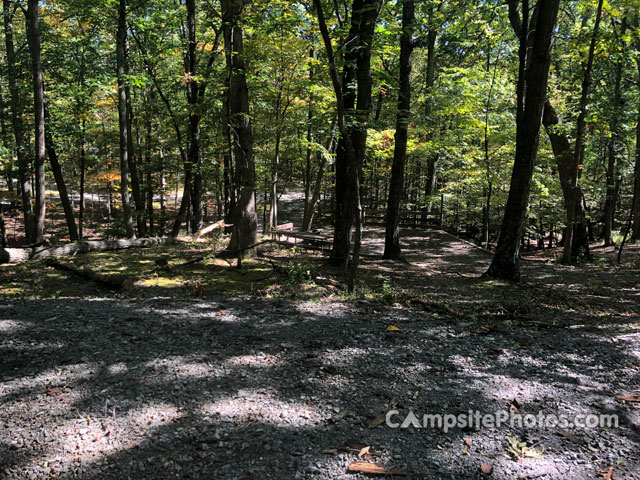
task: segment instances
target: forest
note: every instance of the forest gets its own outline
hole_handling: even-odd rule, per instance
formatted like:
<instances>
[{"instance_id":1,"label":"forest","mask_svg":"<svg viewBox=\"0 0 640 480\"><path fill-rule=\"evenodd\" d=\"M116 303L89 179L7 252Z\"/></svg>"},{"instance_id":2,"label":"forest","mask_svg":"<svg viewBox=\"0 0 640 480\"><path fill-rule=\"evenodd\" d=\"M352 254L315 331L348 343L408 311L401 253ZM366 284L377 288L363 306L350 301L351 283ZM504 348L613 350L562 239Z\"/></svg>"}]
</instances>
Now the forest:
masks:
<instances>
[{"instance_id":1,"label":"forest","mask_svg":"<svg viewBox=\"0 0 640 480\"><path fill-rule=\"evenodd\" d=\"M569 264L590 256L589 243L598 240L606 247L640 239L640 135L638 99L640 67L637 5L633 2L567 2L549 22L550 57L535 57L533 32L540 7L516 2L331 2L221 2L220 6L195 2L109 4L4 2L4 57L0 104L2 109L3 245L36 245L52 239L123 238L188 234L222 218L231 237L230 251L250 255L258 235L278 228L278 199L291 187L304 192L298 225L303 233L318 224L333 225L331 263L347 265L351 251L357 258L363 221L386 226L385 258L400 257L399 226L439 225L499 253L489 274L506 278L518 278L513 262L520 248L563 248L562 261ZM63 212L65 230L54 230L55 212ZM528 105L529 86L542 88Z\"/></svg>"},{"instance_id":2,"label":"forest","mask_svg":"<svg viewBox=\"0 0 640 480\"><path fill-rule=\"evenodd\" d=\"M637 0L98 0L4 0L0 54L0 388L0 478L388 478L640 478L638 459L640 336L640 6ZM468 411L563 415L573 420L562 425L427 428L410 421L395 431L391 417ZM577 418L586 413L592 417L615 416L615 427L580 425Z\"/></svg>"}]
</instances>

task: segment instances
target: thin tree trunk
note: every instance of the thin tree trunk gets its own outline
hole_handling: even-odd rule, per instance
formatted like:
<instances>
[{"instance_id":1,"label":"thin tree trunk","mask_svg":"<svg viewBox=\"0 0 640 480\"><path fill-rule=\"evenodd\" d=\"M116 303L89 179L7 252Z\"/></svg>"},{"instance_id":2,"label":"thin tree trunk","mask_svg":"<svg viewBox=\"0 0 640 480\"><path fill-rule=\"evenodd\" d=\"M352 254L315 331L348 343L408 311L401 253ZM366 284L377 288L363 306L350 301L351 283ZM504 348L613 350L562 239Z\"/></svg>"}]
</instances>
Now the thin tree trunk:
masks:
<instances>
[{"instance_id":1,"label":"thin tree trunk","mask_svg":"<svg viewBox=\"0 0 640 480\"><path fill-rule=\"evenodd\" d=\"M637 85L639 97L638 104L638 111L636 125L636 138L635 157L634 180L634 194L632 207L633 211L633 224L631 240L634 241L640 241L640 38L637 38L635 42L636 58L636 64L638 73L636 85ZM636 16L634 21L635 23L634 27L640 30L640 17Z\"/></svg>"},{"instance_id":2,"label":"thin tree trunk","mask_svg":"<svg viewBox=\"0 0 640 480\"><path fill-rule=\"evenodd\" d=\"M530 29L528 18L528 1L523 0L523 28L520 37L520 73L518 93L518 116L516 146L516 152L510 188L499 240L493 260L485 276L515 280L519 280L519 249L529 198L530 185L537 153L540 129L542 121L551 56L552 39L559 8L559 0L539 0ZM528 37L530 31L532 38L532 48L528 49Z\"/></svg>"},{"instance_id":3,"label":"thin tree trunk","mask_svg":"<svg viewBox=\"0 0 640 480\"><path fill-rule=\"evenodd\" d=\"M146 236L146 225L144 217L144 202L141 190L140 181L138 170L138 164L133 145L133 136L132 132L133 116L131 96L131 87L125 83L125 92L127 119L127 130L128 168L130 176L131 196L135 210L136 223L138 236L142 237ZM124 52L125 56L124 62L125 68L125 75L129 75L129 58L130 52L128 36L125 33L125 48Z\"/></svg>"},{"instance_id":4,"label":"thin tree trunk","mask_svg":"<svg viewBox=\"0 0 640 480\"><path fill-rule=\"evenodd\" d=\"M131 238L135 238L135 233L132 216L129 193L129 156L130 152L129 147L129 136L130 130L126 90L125 86L127 69L126 64L127 60L126 55L127 23L126 25L126 0L119 0L119 11L116 50L117 61L118 99L120 154L121 191L125 228L127 237Z\"/></svg>"},{"instance_id":5,"label":"thin tree trunk","mask_svg":"<svg viewBox=\"0 0 640 480\"><path fill-rule=\"evenodd\" d=\"M78 223L78 235L79 239L83 239L83 226L85 207L85 182L86 162L85 141L86 121L83 117L81 131L80 160L80 199Z\"/></svg>"},{"instance_id":6,"label":"thin tree trunk","mask_svg":"<svg viewBox=\"0 0 640 480\"><path fill-rule=\"evenodd\" d=\"M312 162L313 150L311 146L313 139L314 100L313 89L309 88L308 96L309 106L307 116L307 126L306 139L307 143L306 150L306 157L304 177L304 184L305 190L303 219L302 226L302 231L308 231L311 223L308 215L313 214L310 208L312 193ZM314 82L314 70L312 62L310 63L309 70L309 76L310 82ZM309 52L309 58L315 60L315 52L312 45Z\"/></svg>"},{"instance_id":7,"label":"thin tree trunk","mask_svg":"<svg viewBox=\"0 0 640 480\"><path fill-rule=\"evenodd\" d=\"M270 205L269 222L267 231L270 232L276 228L278 223L278 180L280 160L280 155L281 137L280 126L276 133L275 151L274 158L272 165L271 179L270 188L271 186L270 196Z\"/></svg>"},{"instance_id":8,"label":"thin tree trunk","mask_svg":"<svg viewBox=\"0 0 640 480\"><path fill-rule=\"evenodd\" d=\"M68 195L66 186L63 175L61 166L58 159L57 154L51 133L46 124L50 124L50 118L48 109L45 101L44 109L46 122L45 127L45 137L46 149L56 183L64 213L71 242L78 240L78 234L72 205Z\"/></svg>"},{"instance_id":9,"label":"thin tree trunk","mask_svg":"<svg viewBox=\"0 0 640 480\"><path fill-rule=\"evenodd\" d=\"M193 214L191 221L191 230L195 232L202 228L203 220L202 189L202 180L200 152L200 127L201 117L198 109L199 99L199 82L197 78L197 60L196 51L197 47L196 28L196 0L186 0L187 14L187 49L185 57L185 74L187 94L187 100L189 104L189 130L188 153L188 167L191 172L190 197L190 202Z\"/></svg>"},{"instance_id":10,"label":"thin tree trunk","mask_svg":"<svg viewBox=\"0 0 640 480\"><path fill-rule=\"evenodd\" d=\"M394 154L392 166L389 193L385 223L385 246L383 258L388 259L398 259L401 254L399 231L401 203L405 193L404 188L404 181L408 135L408 127L411 115L411 79L413 44L413 34L415 27L415 0L399 0L398 4L402 6L402 35L400 41L400 57L398 91L398 108L396 124Z\"/></svg>"},{"instance_id":11,"label":"thin tree trunk","mask_svg":"<svg viewBox=\"0 0 640 480\"><path fill-rule=\"evenodd\" d=\"M620 35L621 39L619 41L622 47L618 61L616 62L615 79L610 125L611 137L608 147L607 157L606 184L606 196L604 208L604 221L603 238L605 246L610 246L614 244L613 239L613 234L615 211L617 200L616 164L621 148L620 133L619 129L620 125L621 109L621 84L624 65L624 37L626 30L626 19L623 19Z\"/></svg>"},{"instance_id":12,"label":"thin tree trunk","mask_svg":"<svg viewBox=\"0 0 640 480\"><path fill-rule=\"evenodd\" d=\"M46 188L45 165L46 150L44 84L43 79L40 38L39 17L38 12L39 4L38 0L29 0L26 14L27 22L27 34L29 49L31 54L34 98L35 153L34 161L35 167L36 194L35 215L35 229L34 240L36 244L44 240L46 205Z\"/></svg>"},{"instance_id":13,"label":"thin tree trunk","mask_svg":"<svg viewBox=\"0 0 640 480\"><path fill-rule=\"evenodd\" d=\"M573 240L574 226L576 222L576 210L575 206L580 193L577 188L579 184L580 173L584 158L584 144L586 132L586 125L587 105L591 87L591 73L593 65L595 51L602 14L603 0L599 0L596 15L587 61L584 71L584 75L580 103L579 114L577 120L576 135L570 181L571 189L571 199L567 213L567 218L566 239L564 239L563 258L563 263L571 263L581 253L573 250Z\"/></svg>"},{"instance_id":14,"label":"thin tree trunk","mask_svg":"<svg viewBox=\"0 0 640 480\"><path fill-rule=\"evenodd\" d=\"M145 120L146 125L145 148L145 173L146 179L145 184L146 190L146 206L147 216L149 223L149 233L152 237L155 233L154 214L154 207L153 203L154 199L153 178L152 144L151 135L152 128L150 116L147 113Z\"/></svg>"},{"instance_id":15,"label":"thin tree trunk","mask_svg":"<svg viewBox=\"0 0 640 480\"><path fill-rule=\"evenodd\" d=\"M22 102L20 96L20 89L18 85L18 76L15 67L17 63L13 38L13 2L9 0L3 0L4 25L7 78L9 89L12 127L14 133L18 171L19 189L21 194L23 215L25 230L25 236L28 244L35 243L35 222L31 194L31 186L29 180L29 166L25 148L26 144L24 125L22 119Z\"/></svg>"},{"instance_id":16,"label":"thin tree trunk","mask_svg":"<svg viewBox=\"0 0 640 480\"><path fill-rule=\"evenodd\" d=\"M319 164L314 184L312 190L312 195L305 214L305 220L302 227L302 231L309 231L313 223L315 208L320 198L322 189L322 184L327 163L330 155L334 153L336 145L336 123L334 121L326 148L327 154L318 153L317 156Z\"/></svg>"}]
</instances>

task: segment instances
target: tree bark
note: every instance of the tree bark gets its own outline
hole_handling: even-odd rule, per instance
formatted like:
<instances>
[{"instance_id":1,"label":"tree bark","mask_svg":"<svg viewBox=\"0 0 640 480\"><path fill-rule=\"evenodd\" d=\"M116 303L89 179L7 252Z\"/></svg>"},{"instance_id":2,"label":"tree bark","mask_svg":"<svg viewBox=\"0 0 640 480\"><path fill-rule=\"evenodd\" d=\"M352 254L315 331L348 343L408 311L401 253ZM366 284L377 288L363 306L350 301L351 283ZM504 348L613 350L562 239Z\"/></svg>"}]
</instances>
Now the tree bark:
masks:
<instances>
[{"instance_id":1,"label":"tree bark","mask_svg":"<svg viewBox=\"0 0 640 480\"><path fill-rule=\"evenodd\" d=\"M575 199L572 195L571 176L573 158L571 144L565 133L562 132L563 124L549 100L546 100L543 118L543 122L547 134L551 144L554 156L562 189L565 206L567 213L572 202L575 214L575 220L573 232L573 251L585 251L585 256L589 256L589 234L585 208L584 197L580 186L578 184Z\"/></svg>"},{"instance_id":2,"label":"tree bark","mask_svg":"<svg viewBox=\"0 0 640 480\"><path fill-rule=\"evenodd\" d=\"M576 211L575 206L579 198L580 193L578 189L580 174L584 158L584 144L586 132L586 125L587 105L591 87L591 75L593 64L595 51L602 14L603 0L599 0L597 9L595 22L589 49L587 61L584 71L579 111L577 121L573 160L571 165L570 178L570 184L571 188L570 192L571 200L568 205L567 218L566 238L564 239L563 258L563 263L572 263L577 256L582 253L573 249L573 240L574 226L576 223Z\"/></svg>"},{"instance_id":3,"label":"tree bark","mask_svg":"<svg viewBox=\"0 0 640 480\"><path fill-rule=\"evenodd\" d=\"M408 129L411 113L411 79L413 44L413 34L415 27L415 0L398 0L402 7L402 33L400 41L400 57L398 91L398 109L396 123L394 153L385 223L385 246L383 258L388 259L398 259L401 255L399 235L399 228L401 212L401 203L404 196L404 181L406 157L408 138Z\"/></svg>"},{"instance_id":4,"label":"tree bark","mask_svg":"<svg viewBox=\"0 0 640 480\"><path fill-rule=\"evenodd\" d=\"M73 207L69 198L61 166L58 159L57 154L51 133L47 124L50 125L50 115L45 101L44 109L46 122L45 127L45 139L47 155L50 161L51 167L56 183L64 213L70 240L74 241L78 240L78 231L76 225L74 214Z\"/></svg>"},{"instance_id":5,"label":"tree bark","mask_svg":"<svg viewBox=\"0 0 640 480\"><path fill-rule=\"evenodd\" d=\"M200 83L197 79L197 64L196 11L196 0L186 0L187 14L187 49L185 57L185 76L187 95L189 106L188 166L191 171L190 199L192 210L191 229L194 233L202 228L203 220L202 188L203 184L201 169L200 146L200 126L201 118L199 110L199 93Z\"/></svg>"},{"instance_id":6,"label":"tree bark","mask_svg":"<svg viewBox=\"0 0 640 480\"><path fill-rule=\"evenodd\" d=\"M135 277L124 274L106 274L92 270L87 267L79 267L71 263L64 263L54 259L47 259L47 265L59 270L69 272L86 280L92 281L111 289L124 290L130 289L135 284Z\"/></svg>"},{"instance_id":7,"label":"tree bark","mask_svg":"<svg viewBox=\"0 0 640 480\"><path fill-rule=\"evenodd\" d=\"M135 238L135 233L133 222L130 202L129 189L129 136L130 130L126 91L125 87L127 67L126 50L127 29L126 18L126 0L119 0L118 19L118 26L116 42L117 71L118 93L118 105L120 149L120 164L121 182L120 180L125 229L126 229L126 235L130 238Z\"/></svg>"},{"instance_id":8,"label":"tree bark","mask_svg":"<svg viewBox=\"0 0 640 480\"><path fill-rule=\"evenodd\" d=\"M25 130L22 118L22 104L17 72L15 67L17 63L13 38L13 0L3 0L4 29L5 37L5 48L7 63L7 79L9 87L11 118L12 126L15 140L18 169L18 178L20 189L26 240L28 244L35 243L35 222L31 194L31 186L29 180L29 166L25 148L26 148Z\"/></svg>"},{"instance_id":9,"label":"tree bark","mask_svg":"<svg viewBox=\"0 0 640 480\"><path fill-rule=\"evenodd\" d=\"M36 199L34 216L35 220L33 241L40 244L44 239L46 204L46 183L45 168L46 146L45 131L44 88L41 53L39 19L38 9L39 5L38 0L29 0L26 14L27 24L27 38L31 55L34 99L35 152L34 163L35 167Z\"/></svg>"},{"instance_id":10,"label":"tree bark","mask_svg":"<svg viewBox=\"0 0 640 480\"><path fill-rule=\"evenodd\" d=\"M606 184L606 195L604 207L604 221L603 236L604 246L609 246L614 245L613 238L613 232L618 189L617 187L616 170L617 160L622 148L620 137L621 97L621 88L622 76L624 65L624 42L623 38L626 30L626 19L623 20L619 41L622 47L622 50L616 64L612 107L610 124L611 138L608 145L607 157Z\"/></svg>"},{"instance_id":11,"label":"tree bark","mask_svg":"<svg viewBox=\"0 0 640 480\"><path fill-rule=\"evenodd\" d=\"M635 49L637 54L636 59L636 64L638 73L636 85L637 85L639 97L638 104L638 111L636 127L635 167L634 170L634 194L632 207L633 211L633 224L631 240L634 241L640 241L640 37L635 42ZM640 28L639 17L635 17L635 27L636 29Z\"/></svg>"},{"instance_id":12,"label":"tree bark","mask_svg":"<svg viewBox=\"0 0 640 480\"><path fill-rule=\"evenodd\" d=\"M348 267L351 227L355 219L355 233L353 254L349 271L348 284L349 293L354 291L360 253L362 226L360 195L360 171L364 157L366 145L367 125L372 108L371 97L371 48L377 18L381 5L379 1L371 0L354 0L352 7L352 24L350 34L350 45L345 56L345 71L342 84L338 76L333 47L320 0L314 1L321 33L329 61L329 69L337 106L337 123L344 148L342 150L345 162L346 191L343 200L343 210L336 209L336 227L334 231L332 262ZM343 259L335 253L340 253L336 248L337 239L343 242L339 249L346 247L346 255ZM344 79L354 77L353 73L347 73L355 67L356 88L350 83L344 83ZM347 110L346 105L353 105L352 99L357 95L356 112L351 108ZM337 216L341 213L347 213L340 225ZM345 229L338 232L339 226Z\"/></svg>"},{"instance_id":13,"label":"tree bark","mask_svg":"<svg viewBox=\"0 0 640 480\"><path fill-rule=\"evenodd\" d=\"M132 125L133 121L133 117L131 97L131 90L129 85L125 85L124 91L125 91L127 118L127 146L128 154L127 156L130 179L131 191L135 213L138 236L142 237L146 236L146 224L144 216L144 201L141 190L138 169L138 165L133 144ZM125 75L129 75L129 48L128 35L125 38L125 64L126 70Z\"/></svg>"},{"instance_id":14,"label":"tree bark","mask_svg":"<svg viewBox=\"0 0 640 480\"><path fill-rule=\"evenodd\" d=\"M238 192L233 212L233 223L232 234L228 250L241 252L241 256L251 256L255 255L255 249L248 248L256 243L257 233L257 217L255 207L255 162L253 148L253 136L250 118L248 85L247 85L243 43L243 28L239 25L243 10L243 0L221 0L224 29L224 40L229 80L228 98L229 106L231 136L233 144L235 167L235 185Z\"/></svg>"},{"instance_id":15,"label":"tree bark","mask_svg":"<svg viewBox=\"0 0 640 480\"><path fill-rule=\"evenodd\" d=\"M321 195L323 178L330 155L334 153L336 145L336 134L335 130L336 126L336 122L334 121L326 147L327 152L326 154L318 152L316 156L318 160L318 168L313 186L310 200L307 205L302 227L302 231L309 231L313 223L315 213L315 209Z\"/></svg>"},{"instance_id":16,"label":"tree bark","mask_svg":"<svg viewBox=\"0 0 640 480\"><path fill-rule=\"evenodd\" d=\"M54 247L8 248L0 251L0 264L7 263L14 263L38 258L68 256L80 253L112 251L133 248L145 248L160 245L171 245L181 242L186 242L191 241L190 237L183 238L171 237L163 237L161 238L151 238L129 239L90 241L84 240L66 244L59 247Z\"/></svg>"},{"instance_id":17,"label":"tree bark","mask_svg":"<svg viewBox=\"0 0 640 480\"><path fill-rule=\"evenodd\" d=\"M83 239L83 226L85 207L85 184L86 162L85 136L86 128L86 120L83 118L81 125L80 163L80 200L78 222L78 238Z\"/></svg>"},{"instance_id":18,"label":"tree bark","mask_svg":"<svg viewBox=\"0 0 640 480\"><path fill-rule=\"evenodd\" d=\"M575 220L573 237L574 251L585 251L585 256L589 257L589 239L588 226L584 204L584 197L579 185L577 186L576 195L572 196L571 172L573 160L571 144L567 136L563 131L563 123L548 98L544 107L543 124L551 144L555 159L565 202L565 208L568 214L571 202L573 205L576 221ZM509 20L516 35L520 36L522 27L517 8L518 0L509 0Z\"/></svg>"},{"instance_id":19,"label":"tree bark","mask_svg":"<svg viewBox=\"0 0 640 480\"><path fill-rule=\"evenodd\" d=\"M366 144L366 129L372 106L371 92L372 88L371 73L371 52L373 36L380 5L378 0L353 0L351 12L351 25L344 60L342 82L338 82L341 91L335 93L340 97L344 112L345 132L341 131L341 138L338 144L335 166L336 179L333 245L329 263L338 266L347 266L351 244L351 233L355 222L357 226L360 222L359 216L360 190L360 172L364 160ZM347 133L353 149L352 156L345 137ZM353 251L360 248L355 241ZM314 2L318 11L318 2Z\"/></svg>"},{"instance_id":20,"label":"tree bark","mask_svg":"<svg viewBox=\"0 0 640 480\"><path fill-rule=\"evenodd\" d=\"M516 139L516 152L510 188L499 240L493 260L485 276L518 281L520 276L519 265L519 255L520 241L528 204L530 185L538 148L539 135L546 96L548 76L551 59L552 40L559 7L559 0L539 0L537 8L530 28L523 28L520 37L521 48L520 65L518 121ZM524 0L523 12L525 20L522 25L528 25L528 2ZM532 48L528 48L528 35L532 36Z\"/></svg>"},{"instance_id":21,"label":"tree bark","mask_svg":"<svg viewBox=\"0 0 640 480\"><path fill-rule=\"evenodd\" d=\"M274 159L273 159L271 176L270 207L268 230L266 231L270 232L277 227L278 221L278 189L277 191L279 173L280 159L281 133L279 126L276 133L275 150Z\"/></svg>"}]
</instances>

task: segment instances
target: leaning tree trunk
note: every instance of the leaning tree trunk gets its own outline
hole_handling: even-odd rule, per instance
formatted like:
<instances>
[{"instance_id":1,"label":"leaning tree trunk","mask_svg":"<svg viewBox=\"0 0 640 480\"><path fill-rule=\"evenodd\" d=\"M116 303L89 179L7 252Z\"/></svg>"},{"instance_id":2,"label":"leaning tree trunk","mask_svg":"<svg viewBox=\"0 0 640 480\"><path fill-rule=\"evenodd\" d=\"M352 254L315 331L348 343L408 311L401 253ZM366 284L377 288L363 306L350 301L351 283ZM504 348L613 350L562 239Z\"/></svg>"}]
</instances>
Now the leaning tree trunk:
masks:
<instances>
[{"instance_id":1,"label":"leaning tree trunk","mask_svg":"<svg viewBox=\"0 0 640 480\"><path fill-rule=\"evenodd\" d=\"M29 167L26 152L26 143L22 112L22 106L20 89L17 82L18 78L16 68L17 62L13 38L13 19L14 15L13 4L12 0L3 0L4 25L7 78L9 88L12 126L15 140L19 180L26 239L29 244L34 243L35 224L31 193L31 185L29 181Z\"/></svg>"},{"instance_id":2,"label":"leaning tree trunk","mask_svg":"<svg viewBox=\"0 0 640 480\"><path fill-rule=\"evenodd\" d=\"M569 204L567 219L566 238L564 239L563 260L564 263L571 263L580 253L573 250L573 235L576 218L575 205L578 200L579 192L577 188L579 184L580 173L584 158L584 147L586 131L586 119L588 103L591 87L591 75L594 59L595 48L602 14L603 0L599 0L596 15L586 66L585 66L580 103L579 114L577 119L576 136L570 181L571 188L570 192L572 199Z\"/></svg>"},{"instance_id":3,"label":"leaning tree trunk","mask_svg":"<svg viewBox=\"0 0 640 480\"><path fill-rule=\"evenodd\" d=\"M78 229L77 229L72 205L68 195L66 185L59 160L58 161L57 153L49 127L51 123L48 109L45 100L45 106L44 108L46 121L49 126L45 125L45 140L47 153L53 174L55 179L66 221L70 239L72 241L78 240Z\"/></svg>"},{"instance_id":4,"label":"leaning tree trunk","mask_svg":"<svg viewBox=\"0 0 640 480\"><path fill-rule=\"evenodd\" d=\"M575 219L573 233L573 244L574 251L585 251L585 256L589 256L589 234L583 195L579 184L576 190L576 196L572 195L571 175L573 159L571 144L567 135L563 133L562 122L548 98L544 107L543 124L551 144L557 167L567 214L572 207L575 213ZM509 20L516 35L520 36L522 27L517 8L518 0L509 0Z\"/></svg>"},{"instance_id":5,"label":"leaning tree trunk","mask_svg":"<svg viewBox=\"0 0 640 480\"><path fill-rule=\"evenodd\" d=\"M401 202L404 195L404 180L408 134L408 126L411 114L411 79L413 44L413 33L415 26L415 0L398 1L402 6L402 34L400 42L400 68L398 88L398 109L396 122L395 143L385 224L385 246L383 258L388 259L396 259L400 257L401 253L399 233Z\"/></svg>"},{"instance_id":6,"label":"leaning tree trunk","mask_svg":"<svg viewBox=\"0 0 640 480\"><path fill-rule=\"evenodd\" d=\"M551 103L547 99L545 106L543 117L543 123L550 141L557 167L565 205L565 209L569 212L569 206L573 201L573 207L575 214L575 219L573 233L573 251L585 251L585 256L589 256L589 236L584 199L582 191L578 184L575 199L572 195L571 175L573 159L571 144L566 134L562 133L562 122Z\"/></svg>"},{"instance_id":7,"label":"leaning tree trunk","mask_svg":"<svg viewBox=\"0 0 640 480\"><path fill-rule=\"evenodd\" d=\"M39 243L44 240L44 225L46 210L46 188L45 165L46 149L45 126L45 115L44 86L42 68L39 21L38 9L39 5L38 0L29 0L26 14L27 20L27 36L32 63L34 102L35 150L34 162L35 166L36 194L35 215L35 227L34 242Z\"/></svg>"},{"instance_id":8,"label":"leaning tree trunk","mask_svg":"<svg viewBox=\"0 0 640 480\"><path fill-rule=\"evenodd\" d=\"M524 20L520 40L520 74L518 98L518 119L516 139L516 152L510 189L499 239L491 265L485 275L491 277L519 281L519 254L520 242L528 205L530 187L537 151L551 58L551 49L553 34L559 8L559 0L539 0L531 27L529 29L527 0L523 1ZM529 31L532 38L532 48L528 48Z\"/></svg>"},{"instance_id":9,"label":"leaning tree trunk","mask_svg":"<svg viewBox=\"0 0 640 480\"><path fill-rule=\"evenodd\" d=\"M255 254L255 249L249 248L256 243L257 235L257 217L255 207L255 163L253 149L253 138L249 107L249 96L246 75L243 42L243 30L239 23L243 10L243 0L221 0L224 28L224 40L229 80L228 99L229 105L230 127L234 141L233 145L235 166L235 186L238 191L234 207L232 234L229 246L230 252L239 252L243 256L250 256Z\"/></svg>"},{"instance_id":10,"label":"leaning tree trunk","mask_svg":"<svg viewBox=\"0 0 640 480\"><path fill-rule=\"evenodd\" d=\"M126 233L129 238L135 238L135 232L133 223L129 193L129 183L128 179L129 171L129 132L130 132L126 90L125 86L126 80L126 43L127 35L126 12L126 0L120 0L116 48L117 64L118 98L119 131L120 143L120 152L121 190L124 219Z\"/></svg>"}]
</instances>

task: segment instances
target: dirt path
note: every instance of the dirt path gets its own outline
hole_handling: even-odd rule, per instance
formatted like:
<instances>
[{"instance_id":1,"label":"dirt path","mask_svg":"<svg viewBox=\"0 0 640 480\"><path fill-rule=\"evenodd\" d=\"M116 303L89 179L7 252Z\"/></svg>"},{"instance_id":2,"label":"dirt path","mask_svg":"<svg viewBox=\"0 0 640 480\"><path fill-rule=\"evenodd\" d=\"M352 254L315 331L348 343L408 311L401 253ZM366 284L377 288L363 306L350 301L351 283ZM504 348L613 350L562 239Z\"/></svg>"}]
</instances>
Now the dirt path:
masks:
<instances>
[{"instance_id":1,"label":"dirt path","mask_svg":"<svg viewBox=\"0 0 640 480\"><path fill-rule=\"evenodd\" d=\"M640 410L637 403L618 402L616 395L640 394L640 287L637 273L596 268L568 268L526 261L523 284L518 286L477 280L491 258L484 252L439 231L405 237L407 264L366 260L364 270L373 291L361 301L348 301L332 295L314 301L246 296L195 299L130 297L19 299L0 302L0 478L203 479L360 479L363 475L345 473L363 446L373 446L374 460L411 474L413 478L442 479L482 478L481 465L492 467L491 478L593 479L612 468L613 478L640 479ZM412 410L416 415L509 412L538 415L617 414L620 420L617 428L587 428L504 425L498 428L396 429L370 423L392 409L401 421ZM508 453L509 437L525 443L520 453L545 451L540 458L516 459ZM380 247L379 237L368 235L366 247L371 253Z\"/></svg>"}]
</instances>

